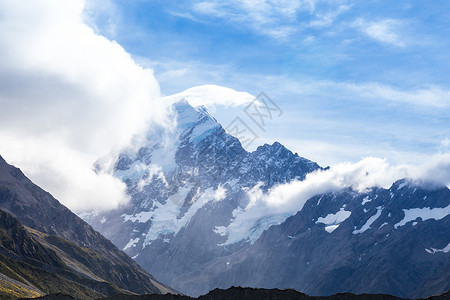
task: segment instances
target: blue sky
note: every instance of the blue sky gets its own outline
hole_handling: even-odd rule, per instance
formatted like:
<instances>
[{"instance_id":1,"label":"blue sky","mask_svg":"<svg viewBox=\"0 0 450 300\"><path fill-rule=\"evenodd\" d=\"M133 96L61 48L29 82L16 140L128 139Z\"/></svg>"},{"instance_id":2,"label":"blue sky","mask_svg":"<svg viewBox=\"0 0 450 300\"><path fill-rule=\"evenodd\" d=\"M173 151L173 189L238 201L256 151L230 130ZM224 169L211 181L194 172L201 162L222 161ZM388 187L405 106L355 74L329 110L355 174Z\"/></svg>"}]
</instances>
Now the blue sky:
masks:
<instances>
[{"instance_id":1,"label":"blue sky","mask_svg":"<svg viewBox=\"0 0 450 300\"><path fill-rule=\"evenodd\" d=\"M450 3L443 1L325 1L317 0L283 1L256 0L242 1L127 1L113 0L107 5L92 2L88 12L97 31L120 44L141 64L153 69L164 94L169 95L191 87L206 84L217 84L256 95L262 90L285 111L280 119L274 120L266 132L259 132L254 147L261 143L279 140L294 151L327 165L347 160L356 161L366 156L381 156L397 163L419 163L434 153L448 151L448 139L450 135L450 79L448 75L450 68ZM235 109L222 109L214 112L223 125L231 121L235 115L243 115Z\"/></svg>"},{"instance_id":2,"label":"blue sky","mask_svg":"<svg viewBox=\"0 0 450 300\"><path fill-rule=\"evenodd\" d=\"M254 215L267 213L265 205L274 199L285 212L314 195L346 187L362 189L374 186L388 187L396 180L407 177L450 186L450 37L450 2L418 1L235 0L211 1L131 0L26 0L1 0L0 5L0 155L74 211L83 212L115 208L129 201L126 184L116 177L112 171L120 150L134 142L133 138L155 125L170 126L160 94L169 95L200 85L218 85L257 95L263 90L284 113L268 122L265 131L255 126L240 107L219 105L213 113L225 127L238 116L254 130L258 137L249 150L263 143L281 142L293 151L324 166L331 165L330 171L312 174L307 180L279 186L256 202ZM111 168L96 173L92 165L100 158ZM147 170L163 170L166 160L153 162ZM234 97L244 93L228 93Z\"/></svg>"},{"instance_id":3,"label":"blue sky","mask_svg":"<svg viewBox=\"0 0 450 300\"><path fill-rule=\"evenodd\" d=\"M259 137L247 148L251 150L259 145L279 141L295 152L324 166L330 165L337 171L344 169L353 174L355 167L363 177L374 169L379 178L391 182L401 177L428 178L450 185L450 104L449 1L369 1L285 0L207 1L27 0L27 6L16 0L1 0L0 8L0 154L10 163L19 167L35 182L56 196L74 210L111 208L127 201L126 186L110 173L96 174L91 164L108 153L115 153L132 142L134 135L144 133L155 124L167 126L166 105L181 91L200 93L196 103L216 104L211 111L225 128L239 116ZM263 131L245 113L242 105L263 90L284 113L268 121Z\"/></svg>"}]
</instances>

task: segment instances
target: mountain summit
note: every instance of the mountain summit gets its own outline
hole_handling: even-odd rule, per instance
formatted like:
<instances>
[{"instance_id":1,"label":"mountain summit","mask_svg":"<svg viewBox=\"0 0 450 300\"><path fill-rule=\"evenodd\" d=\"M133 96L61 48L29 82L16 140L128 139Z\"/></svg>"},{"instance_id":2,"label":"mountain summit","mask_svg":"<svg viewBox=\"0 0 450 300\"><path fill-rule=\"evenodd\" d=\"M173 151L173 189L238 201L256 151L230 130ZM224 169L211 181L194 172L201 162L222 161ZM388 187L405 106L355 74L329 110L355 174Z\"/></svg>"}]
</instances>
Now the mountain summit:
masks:
<instances>
[{"instance_id":1,"label":"mountain summit","mask_svg":"<svg viewBox=\"0 0 450 300\"><path fill-rule=\"evenodd\" d=\"M405 180L396 183L389 189L375 187L363 192L346 189L337 192L314 196L303 205L277 206L277 194L268 201L267 196L276 187L287 183L302 182L309 173L326 170L315 163L291 152L278 142L261 146L252 152L247 152L236 138L228 134L203 107L195 108L184 100L173 104L174 125L152 130L140 143L123 150L117 159L111 172L126 183L131 202L110 212L86 214L86 220L153 274L182 292L194 296L203 294L214 288L226 288L235 285L269 288L292 288L314 295L326 295L342 292L367 293L388 293L403 297L419 297L444 292L449 289L450 263L448 247L450 240L450 192L447 187L430 190Z\"/></svg>"}]
</instances>

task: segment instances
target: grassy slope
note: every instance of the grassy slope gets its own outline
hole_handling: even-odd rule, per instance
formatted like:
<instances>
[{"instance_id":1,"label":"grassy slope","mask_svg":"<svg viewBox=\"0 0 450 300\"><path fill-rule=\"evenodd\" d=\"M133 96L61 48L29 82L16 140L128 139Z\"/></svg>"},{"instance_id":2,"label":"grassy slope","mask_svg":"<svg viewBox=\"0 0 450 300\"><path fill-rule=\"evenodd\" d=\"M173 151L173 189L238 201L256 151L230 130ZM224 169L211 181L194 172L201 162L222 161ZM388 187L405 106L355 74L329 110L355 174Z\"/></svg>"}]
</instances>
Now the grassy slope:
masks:
<instances>
[{"instance_id":1,"label":"grassy slope","mask_svg":"<svg viewBox=\"0 0 450 300\"><path fill-rule=\"evenodd\" d=\"M36 296L42 294L56 293L60 292L84 299L93 298L120 293L131 293L118 288L114 285L101 279L101 275L95 276L97 269L103 269L107 263L99 254L92 250L79 247L61 238L47 235L24 227L12 216L0 210L0 270L2 274L0 282L0 295L21 296Z\"/></svg>"},{"instance_id":2,"label":"grassy slope","mask_svg":"<svg viewBox=\"0 0 450 300\"><path fill-rule=\"evenodd\" d=\"M19 220L23 225L48 235L44 238L32 234L36 239L40 238L39 242L58 254L66 266L70 266L77 273L89 278L104 280L121 289L130 291L134 293L142 294L176 292L170 288L160 283L128 256L81 219L60 203L47 192L40 188L32 182L18 169L6 163L0 155L0 209L9 213ZM47 236L57 236L70 244L62 243L56 238ZM65 250L58 251L53 244L53 242ZM72 253L60 255L66 251ZM76 256L76 259L70 258L72 256Z\"/></svg>"}]
</instances>

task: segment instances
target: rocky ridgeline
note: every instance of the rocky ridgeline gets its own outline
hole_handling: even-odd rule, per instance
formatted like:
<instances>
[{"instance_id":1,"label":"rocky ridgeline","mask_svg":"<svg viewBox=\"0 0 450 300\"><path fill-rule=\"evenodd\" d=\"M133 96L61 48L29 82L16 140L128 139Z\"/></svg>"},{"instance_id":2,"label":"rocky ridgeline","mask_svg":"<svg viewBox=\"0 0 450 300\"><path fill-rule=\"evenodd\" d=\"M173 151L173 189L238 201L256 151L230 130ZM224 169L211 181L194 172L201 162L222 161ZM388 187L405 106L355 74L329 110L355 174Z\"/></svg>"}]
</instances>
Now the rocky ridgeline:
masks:
<instances>
[{"instance_id":1,"label":"rocky ridgeline","mask_svg":"<svg viewBox=\"0 0 450 300\"><path fill-rule=\"evenodd\" d=\"M157 278L188 295L197 296L216 288L227 288L234 285L268 288L292 288L312 295L329 295L341 292L366 293L385 293L403 297L422 297L450 290L450 190L446 187L433 187L404 180L395 183L388 189L376 187L361 193L347 188L337 192L314 196L301 207L286 212L258 214L246 209L252 200L252 192L259 191L263 195L276 185L303 180L308 173L324 169L315 163L291 152L279 143L261 146L251 153L244 150L238 140L225 132L221 125L202 108L193 108L185 100L174 104L173 111L178 124L169 130L162 128L151 131L140 145L134 145L120 154L111 172L126 183L131 197L130 203L110 212L85 214L85 220L125 251ZM103 168L100 159L96 168Z\"/></svg>"}]
</instances>

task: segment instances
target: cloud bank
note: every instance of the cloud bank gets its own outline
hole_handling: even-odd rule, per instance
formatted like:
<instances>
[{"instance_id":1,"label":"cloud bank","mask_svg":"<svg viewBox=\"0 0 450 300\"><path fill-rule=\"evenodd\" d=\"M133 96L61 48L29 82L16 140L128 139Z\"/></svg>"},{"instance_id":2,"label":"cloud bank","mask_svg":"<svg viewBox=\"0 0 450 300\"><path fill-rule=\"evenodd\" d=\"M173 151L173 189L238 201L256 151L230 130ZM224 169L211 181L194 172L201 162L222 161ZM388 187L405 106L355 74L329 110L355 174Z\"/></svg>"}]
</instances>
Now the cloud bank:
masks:
<instances>
[{"instance_id":1,"label":"cloud bank","mask_svg":"<svg viewBox=\"0 0 450 300\"><path fill-rule=\"evenodd\" d=\"M300 211L308 200L317 195L332 192L336 192L345 188L351 188L360 192L366 191L373 187L389 188L398 179L408 178L426 186L441 185L450 186L450 153L433 155L427 163L419 166L404 165L396 166L390 165L386 159L371 157L366 158L356 163L346 163L338 164L327 170L314 172L307 175L304 181L294 181L276 186L267 193L263 193L259 184L247 191L250 202L245 208L240 208L234 211L234 219L227 229L228 238L226 244L232 244L241 240L249 238L251 242L257 239L262 232L273 224L280 224L288 217Z\"/></svg>"},{"instance_id":2,"label":"cloud bank","mask_svg":"<svg viewBox=\"0 0 450 300\"><path fill-rule=\"evenodd\" d=\"M254 100L250 94L212 85L193 88L172 96L161 98L158 84L151 69L140 67L121 46L96 33L85 21L85 2L81 0L29 0L26 5L12 0L5 0L0 3L0 133L0 153L7 161L20 167L38 184L51 192L61 201L75 211L112 208L126 201L125 185L117 179L107 174L96 174L92 169L92 165L100 156L128 144L133 136L149 127L153 123L166 124L166 105L175 99L185 97L192 105L219 105L235 107ZM390 185L393 181L404 177L423 178L449 185L450 161L448 154L442 153L431 159L421 167L391 166L384 160L372 158L365 159L356 164L340 164L328 171L310 174L304 182L296 182L274 188L268 195L262 195L257 188L250 192L253 198L247 210L251 210L255 216L264 216L269 210L281 214L287 214L302 207L305 201L316 194L352 186L359 190L375 185ZM349 98L359 93L365 97L442 108L449 108L448 91L434 86L409 92L404 92L379 84L359 85L324 81L316 83L312 87L289 84L288 88L305 94L319 88L333 94L346 94ZM388 22L379 24L362 22L357 24L374 38L387 43L394 43L396 37L391 31L396 23ZM297 11L309 7L313 12L315 1L305 1L295 7L290 4L280 6L282 16L294 16ZM274 1L263 2L262 8L269 8L251 16L256 19L263 18L269 23L270 15L266 15ZM442 141L442 148L445 152L449 143L447 139ZM248 2L249 7L254 4L258 7L257 2Z\"/></svg>"},{"instance_id":3,"label":"cloud bank","mask_svg":"<svg viewBox=\"0 0 450 300\"><path fill-rule=\"evenodd\" d=\"M20 166L31 179L51 192L65 204L75 211L100 208L110 208L127 200L124 184L106 174L95 174L92 170L92 164L99 156L127 143L133 135L147 127L150 122L162 122L164 118L164 106L159 99L159 87L151 69L140 68L120 45L97 34L84 22L84 1L35 0L24 3L7 0L0 3L0 105L0 152L8 162Z\"/></svg>"},{"instance_id":4,"label":"cloud bank","mask_svg":"<svg viewBox=\"0 0 450 300\"><path fill-rule=\"evenodd\" d=\"M0 3L0 101L0 154L10 163L19 167L36 183L41 186L74 211L110 209L128 201L125 184L107 172L98 174L93 169L93 162L108 153L118 153L119 149L130 144L132 139L157 124L162 127L172 125L168 104L185 97L194 105L204 105L213 110L215 105L234 107L253 101L253 95L213 85L192 88L170 97L161 98L159 86L151 69L142 67L118 44L96 33L96 29L91 27L92 7L81 0L60 1L56 0L32 0L25 4L7 0Z\"/></svg>"}]
</instances>

